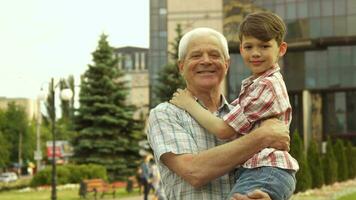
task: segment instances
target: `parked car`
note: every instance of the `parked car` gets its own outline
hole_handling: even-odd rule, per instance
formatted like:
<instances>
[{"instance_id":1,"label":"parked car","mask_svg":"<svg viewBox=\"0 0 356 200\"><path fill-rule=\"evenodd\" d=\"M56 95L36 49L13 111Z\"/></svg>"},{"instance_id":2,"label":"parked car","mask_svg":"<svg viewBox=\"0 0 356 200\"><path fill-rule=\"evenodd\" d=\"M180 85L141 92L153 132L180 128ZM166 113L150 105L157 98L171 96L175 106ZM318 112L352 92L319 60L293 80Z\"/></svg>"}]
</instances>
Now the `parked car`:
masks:
<instances>
[{"instance_id":1,"label":"parked car","mask_svg":"<svg viewBox=\"0 0 356 200\"><path fill-rule=\"evenodd\" d=\"M0 176L0 182L4 182L8 183L9 182L16 181L18 178L16 174L17 173L11 172L4 172L6 173L2 173Z\"/></svg>"}]
</instances>

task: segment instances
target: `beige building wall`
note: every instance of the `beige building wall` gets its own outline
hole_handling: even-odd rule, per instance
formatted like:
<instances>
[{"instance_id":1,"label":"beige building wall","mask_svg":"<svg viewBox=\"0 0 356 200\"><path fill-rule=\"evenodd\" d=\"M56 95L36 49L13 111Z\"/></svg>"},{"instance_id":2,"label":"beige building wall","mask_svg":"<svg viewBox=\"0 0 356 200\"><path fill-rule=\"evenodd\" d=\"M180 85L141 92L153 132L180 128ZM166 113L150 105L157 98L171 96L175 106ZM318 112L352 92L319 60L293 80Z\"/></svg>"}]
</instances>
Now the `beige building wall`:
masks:
<instances>
[{"instance_id":1,"label":"beige building wall","mask_svg":"<svg viewBox=\"0 0 356 200\"><path fill-rule=\"evenodd\" d=\"M177 36L175 31L177 24L181 25L183 33L187 32L197 27L209 27L214 29L222 33L223 31L223 0L167 0L167 29L168 45L167 49L172 52L172 48L170 44ZM224 94L226 92L225 81L224 81L222 85Z\"/></svg>"},{"instance_id":2,"label":"beige building wall","mask_svg":"<svg viewBox=\"0 0 356 200\"><path fill-rule=\"evenodd\" d=\"M36 100L29 99L23 98L12 98L0 97L0 109L2 110L6 110L8 106L9 103L13 102L17 105L21 106L25 109L27 116L29 120L36 119L37 119L38 115L38 111L39 107Z\"/></svg>"},{"instance_id":3,"label":"beige building wall","mask_svg":"<svg viewBox=\"0 0 356 200\"><path fill-rule=\"evenodd\" d=\"M145 119L148 114L149 94L149 83L148 72L149 71L145 70L144 71L136 72L127 72L126 77L127 82L128 80L128 85L130 88L127 100L127 102L134 105L138 108L136 112L134 114L134 119L138 119L142 117Z\"/></svg>"}]
</instances>

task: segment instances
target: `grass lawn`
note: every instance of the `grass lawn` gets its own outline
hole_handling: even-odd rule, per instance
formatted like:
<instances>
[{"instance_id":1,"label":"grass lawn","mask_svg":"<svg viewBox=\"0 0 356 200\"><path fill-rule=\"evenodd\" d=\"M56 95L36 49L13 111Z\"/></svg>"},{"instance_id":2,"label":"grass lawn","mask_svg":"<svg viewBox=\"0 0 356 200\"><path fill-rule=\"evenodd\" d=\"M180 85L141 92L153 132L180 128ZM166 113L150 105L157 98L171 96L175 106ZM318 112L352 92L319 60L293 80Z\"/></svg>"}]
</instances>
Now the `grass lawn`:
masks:
<instances>
[{"instance_id":1,"label":"grass lawn","mask_svg":"<svg viewBox=\"0 0 356 200\"><path fill-rule=\"evenodd\" d=\"M356 193L354 193L344 196L341 197L337 200L355 200L356 198Z\"/></svg>"},{"instance_id":2,"label":"grass lawn","mask_svg":"<svg viewBox=\"0 0 356 200\"><path fill-rule=\"evenodd\" d=\"M16 190L3 192L0 192L0 199L3 200L49 200L51 196L51 189L44 189L40 191L33 190L27 191ZM79 188L73 188L71 189L65 189L57 190L57 199L60 200L80 200L80 198L78 194ZM124 188L119 188L116 194L116 199L120 199L120 197L136 196L138 195L138 191L137 189L133 191L134 192L128 194ZM106 194L103 199L112 199L112 195L110 194ZM89 194L87 198L88 200L94 199L93 195Z\"/></svg>"}]
</instances>

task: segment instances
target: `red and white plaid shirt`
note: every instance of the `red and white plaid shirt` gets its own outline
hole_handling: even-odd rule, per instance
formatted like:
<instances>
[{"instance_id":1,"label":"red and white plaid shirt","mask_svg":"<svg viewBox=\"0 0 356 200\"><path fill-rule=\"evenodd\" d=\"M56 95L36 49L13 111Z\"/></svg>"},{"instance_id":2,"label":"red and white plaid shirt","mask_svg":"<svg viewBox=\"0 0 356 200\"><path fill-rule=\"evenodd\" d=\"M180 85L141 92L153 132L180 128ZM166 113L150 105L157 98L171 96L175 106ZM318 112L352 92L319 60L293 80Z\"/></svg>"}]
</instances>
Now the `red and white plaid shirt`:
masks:
<instances>
[{"instance_id":1,"label":"red and white plaid shirt","mask_svg":"<svg viewBox=\"0 0 356 200\"><path fill-rule=\"evenodd\" d=\"M291 119L291 108L286 87L278 65L275 66L275 67L267 71L257 78L252 77L252 76L242 81L241 91L238 98L231 103L235 107L226 115L222 118L240 134L247 134L253 129L259 127L261 122L265 119L275 117L285 122L285 124L289 126ZM293 170L297 171L299 168L298 162L286 151L281 151L271 148L266 148L255 155L243 164L243 167L248 168L254 168L264 166L270 166Z\"/></svg>"}]
</instances>

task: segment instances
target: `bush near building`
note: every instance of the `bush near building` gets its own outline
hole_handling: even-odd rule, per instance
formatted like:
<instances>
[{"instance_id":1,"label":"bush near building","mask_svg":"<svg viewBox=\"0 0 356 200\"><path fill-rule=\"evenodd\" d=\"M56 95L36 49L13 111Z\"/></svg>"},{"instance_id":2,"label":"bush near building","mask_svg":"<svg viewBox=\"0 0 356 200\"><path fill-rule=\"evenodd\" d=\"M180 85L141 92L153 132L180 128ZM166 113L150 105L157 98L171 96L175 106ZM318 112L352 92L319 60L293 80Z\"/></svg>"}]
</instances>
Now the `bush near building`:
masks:
<instances>
[{"instance_id":1,"label":"bush near building","mask_svg":"<svg viewBox=\"0 0 356 200\"><path fill-rule=\"evenodd\" d=\"M320 148L317 142L313 140L312 142L311 140L307 153L307 158L311 175L312 179L312 188L321 188L324 183L324 174L322 168L323 170L322 160L321 155Z\"/></svg>"},{"instance_id":2,"label":"bush near building","mask_svg":"<svg viewBox=\"0 0 356 200\"><path fill-rule=\"evenodd\" d=\"M335 154L337 163L338 163L338 173L337 180L341 182L342 181L344 181L348 179L348 171L347 160L346 156L344 143L341 139L337 139L333 149Z\"/></svg>"},{"instance_id":3,"label":"bush near building","mask_svg":"<svg viewBox=\"0 0 356 200\"><path fill-rule=\"evenodd\" d=\"M353 147L351 142L348 141L346 147L346 153L347 163L349 171L349 179L352 179L356 177L356 148Z\"/></svg>"},{"instance_id":4,"label":"bush near building","mask_svg":"<svg viewBox=\"0 0 356 200\"><path fill-rule=\"evenodd\" d=\"M337 181L338 173L338 163L337 163L333 148L331 139L329 137L327 141L326 153L323 158L324 174L325 180L325 184L328 185L335 183Z\"/></svg>"},{"instance_id":5,"label":"bush near building","mask_svg":"<svg viewBox=\"0 0 356 200\"><path fill-rule=\"evenodd\" d=\"M300 169L299 170L296 174L297 183L295 192L299 192L304 191L310 188L311 188L312 180L308 165L308 163L304 150L304 145L299 134L297 130L293 133L291 143L291 150L290 152L293 157L298 161Z\"/></svg>"}]
</instances>

